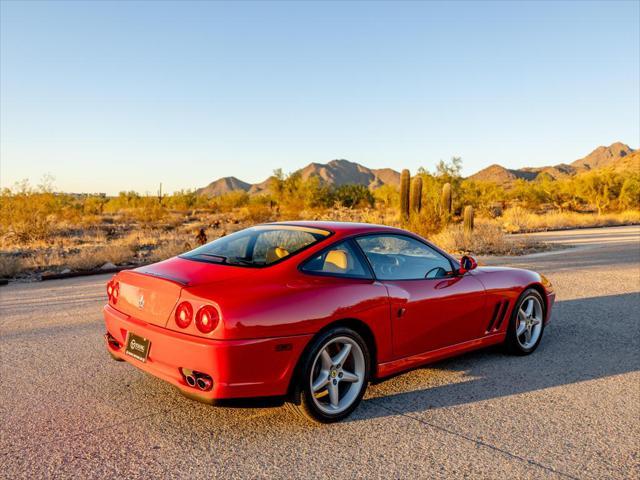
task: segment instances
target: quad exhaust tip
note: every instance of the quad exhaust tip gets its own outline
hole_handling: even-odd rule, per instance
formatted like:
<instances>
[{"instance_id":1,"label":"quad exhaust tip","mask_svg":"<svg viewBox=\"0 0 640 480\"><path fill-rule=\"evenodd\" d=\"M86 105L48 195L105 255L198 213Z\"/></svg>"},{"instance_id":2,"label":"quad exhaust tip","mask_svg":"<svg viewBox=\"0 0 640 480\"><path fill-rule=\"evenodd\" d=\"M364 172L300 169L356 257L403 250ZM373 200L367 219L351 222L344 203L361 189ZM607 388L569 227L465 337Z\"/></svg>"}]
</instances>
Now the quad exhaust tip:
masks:
<instances>
[{"instance_id":1,"label":"quad exhaust tip","mask_svg":"<svg viewBox=\"0 0 640 480\"><path fill-rule=\"evenodd\" d=\"M212 381L209 377L205 376L199 376L196 380L197 387L201 390L204 391L210 390L212 387L213 382Z\"/></svg>"},{"instance_id":2,"label":"quad exhaust tip","mask_svg":"<svg viewBox=\"0 0 640 480\"><path fill-rule=\"evenodd\" d=\"M195 387L196 385L196 379L194 375L186 375L185 378L186 383L191 387Z\"/></svg>"},{"instance_id":3,"label":"quad exhaust tip","mask_svg":"<svg viewBox=\"0 0 640 480\"><path fill-rule=\"evenodd\" d=\"M213 385L213 381L211 377L207 374L202 373L182 368L181 370L185 381L188 386L193 388L197 388L202 391L207 391L212 389Z\"/></svg>"}]
</instances>

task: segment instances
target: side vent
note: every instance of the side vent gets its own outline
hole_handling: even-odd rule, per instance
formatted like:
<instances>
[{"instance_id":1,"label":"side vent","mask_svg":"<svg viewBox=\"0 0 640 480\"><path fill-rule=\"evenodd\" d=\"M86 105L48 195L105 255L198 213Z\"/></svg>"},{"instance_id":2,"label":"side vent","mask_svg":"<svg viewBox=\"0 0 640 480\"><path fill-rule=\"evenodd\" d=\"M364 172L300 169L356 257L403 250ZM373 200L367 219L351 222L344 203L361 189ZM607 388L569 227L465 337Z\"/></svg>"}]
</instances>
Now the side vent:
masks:
<instances>
[{"instance_id":1,"label":"side vent","mask_svg":"<svg viewBox=\"0 0 640 480\"><path fill-rule=\"evenodd\" d=\"M495 330L497 331L501 328L503 321L506 316L507 312L509 308L509 301L504 301L502 311L501 311L497 325L495 326Z\"/></svg>"},{"instance_id":2,"label":"side vent","mask_svg":"<svg viewBox=\"0 0 640 480\"><path fill-rule=\"evenodd\" d=\"M487 333L491 333L499 330L507 313L509 306L509 301L500 301L495 304L492 316L486 330Z\"/></svg>"},{"instance_id":3,"label":"side vent","mask_svg":"<svg viewBox=\"0 0 640 480\"><path fill-rule=\"evenodd\" d=\"M493 314L487 327L486 332L491 332L494 324L499 313L500 313L502 305L502 302L497 302L494 308Z\"/></svg>"}]
</instances>

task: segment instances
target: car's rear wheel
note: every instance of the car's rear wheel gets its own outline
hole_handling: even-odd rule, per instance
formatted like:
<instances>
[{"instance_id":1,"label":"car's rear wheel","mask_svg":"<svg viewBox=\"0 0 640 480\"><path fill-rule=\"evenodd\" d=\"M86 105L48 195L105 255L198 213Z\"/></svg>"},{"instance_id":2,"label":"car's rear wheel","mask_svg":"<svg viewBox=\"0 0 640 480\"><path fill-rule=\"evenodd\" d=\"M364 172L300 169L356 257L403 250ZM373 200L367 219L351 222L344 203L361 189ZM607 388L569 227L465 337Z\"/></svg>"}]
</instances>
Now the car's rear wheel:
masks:
<instances>
[{"instance_id":1,"label":"car's rear wheel","mask_svg":"<svg viewBox=\"0 0 640 480\"><path fill-rule=\"evenodd\" d=\"M366 343L358 333L348 328L340 327L330 330L319 336L309 348L300 368L297 387L299 391L299 404L291 403L294 410L315 421L326 423L335 422L343 419L353 412L360 402L365 392L369 378L370 366L369 352Z\"/></svg>"},{"instance_id":2,"label":"car's rear wheel","mask_svg":"<svg viewBox=\"0 0 640 480\"><path fill-rule=\"evenodd\" d=\"M513 311L510 321L505 342L508 352L517 355L526 355L532 353L538 346L542 338L544 330L544 319L545 313L544 306L544 302L538 291L534 289L527 289L519 298Z\"/></svg>"}]
</instances>

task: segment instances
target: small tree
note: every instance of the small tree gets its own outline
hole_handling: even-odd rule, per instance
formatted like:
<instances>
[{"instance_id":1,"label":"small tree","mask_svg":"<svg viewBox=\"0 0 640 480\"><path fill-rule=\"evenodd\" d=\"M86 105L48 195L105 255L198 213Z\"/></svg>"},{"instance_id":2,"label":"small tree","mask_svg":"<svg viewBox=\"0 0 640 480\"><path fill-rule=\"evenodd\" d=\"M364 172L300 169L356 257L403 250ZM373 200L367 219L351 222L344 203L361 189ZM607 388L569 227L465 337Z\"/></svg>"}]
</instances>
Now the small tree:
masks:
<instances>
[{"instance_id":1,"label":"small tree","mask_svg":"<svg viewBox=\"0 0 640 480\"><path fill-rule=\"evenodd\" d=\"M347 184L339 187L335 190L335 197L337 202L342 206L347 208L351 208L359 206L365 206L372 207L374 203L374 199L373 195L365 185Z\"/></svg>"},{"instance_id":2,"label":"small tree","mask_svg":"<svg viewBox=\"0 0 640 480\"><path fill-rule=\"evenodd\" d=\"M622 185L618 199L619 206L624 209L629 209L633 208L635 209L640 208L640 175L635 174L626 179Z\"/></svg>"},{"instance_id":3,"label":"small tree","mask_svg":"<svg viewBox=\"0 0 640 480\"><path fill-rule=\"evenodd\" d=\"M599 215L603 213L606 208L611 204L612 200L618 197L617 190L618 185L616 181L615 174L612 169L604 169L586 173L579 176L578 180L578 192L588 203L596 208Z\"/></svg>"}]
</instances>

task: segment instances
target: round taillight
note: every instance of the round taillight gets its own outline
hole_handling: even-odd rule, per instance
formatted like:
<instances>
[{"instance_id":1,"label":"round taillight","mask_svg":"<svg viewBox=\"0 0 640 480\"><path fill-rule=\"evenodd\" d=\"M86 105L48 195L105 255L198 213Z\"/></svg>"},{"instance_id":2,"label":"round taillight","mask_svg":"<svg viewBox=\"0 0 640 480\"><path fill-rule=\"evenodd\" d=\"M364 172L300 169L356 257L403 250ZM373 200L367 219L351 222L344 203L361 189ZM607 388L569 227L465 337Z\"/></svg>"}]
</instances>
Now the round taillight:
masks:
<instances>
[{"instance_id":1,"label":"round taillight","mask_svg":"<svg viewBox=\"0 0 640 480\"><path fill-rule=\"evenodd\" d=\"M175 321L177 325L181 328L185 328L189 326L192 320L193 316L193 308L189 302L183 302L177 306L175 317Z\"/></svg>"},{"instance_id":2,"label":"round taillight","mask_svg":"<svg viewBox=\"0 0 640 480\"><path fill-rule=\"evenodd\" d=\"M113 280L107 283L107 293L109 301L113 303L114 304L116 304L118 299L119 293L119 284L117 281Z\"/></svg>"},{"instance_id":3,"label":"round taillight","mask_svg":"<svg viewBox=\"0 0 640 480\"><path fill-rule=\"evenodd\" d=\"M217 325L219 320L219 316L217 311L214 307L210 306L204 306L197 312L196 319L196 325L199 331L203 333L209 333L214 330Z\"/></svg>"}]
</instances>

